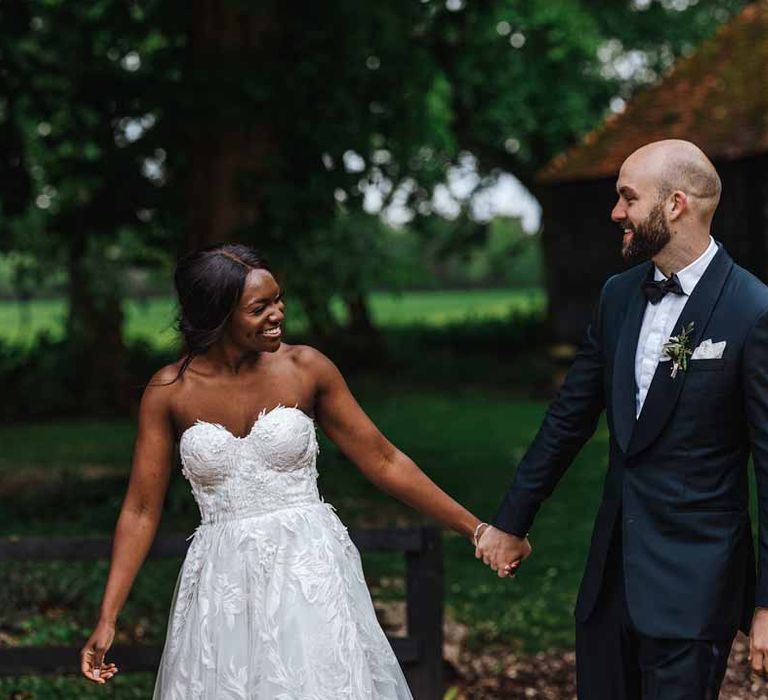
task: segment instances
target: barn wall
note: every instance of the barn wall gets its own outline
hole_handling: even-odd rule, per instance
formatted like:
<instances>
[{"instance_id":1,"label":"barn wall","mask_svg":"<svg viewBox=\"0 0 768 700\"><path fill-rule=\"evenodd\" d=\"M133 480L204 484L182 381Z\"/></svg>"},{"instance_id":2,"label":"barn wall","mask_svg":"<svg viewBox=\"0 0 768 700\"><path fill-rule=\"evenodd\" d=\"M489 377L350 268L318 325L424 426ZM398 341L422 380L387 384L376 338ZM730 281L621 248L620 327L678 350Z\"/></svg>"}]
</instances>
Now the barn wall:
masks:
<instances>
[{"instance_id":1,"label":"barn wall","mask_svg":"<svg viewBox=\"0 0 768 700\"><path fill-rule=\"evenodd\" d=\"M546 283L549 301L549 327L554 340L575 344L581 341L592 310L605 280L611 275L626 268L620 254L622 233L610 220L610 212L616 200L615 178L581 182L554 184L537 193L543 208L543 247ZM713 224L713 236L722 243L737 262L768 282L768 154L758 157L717 164L723 183L723 194Z\"/></svg>"},{"instance_id":2,"label":"barn wall","mask_svg":"<svg viewBox=\"0 0 768 700\"><path fill-rule=\"evenodd\" d=\"M768 194L768 155L726 163L718 163L717 167L723 183L723 193L713 224L713 235L719 240L738 263L765 281L768 280L768 218L767 214Z\"/></svg>"},{"instance_id":3,"label":"barn wall","mask_svg":"<svg viewBox=\"0 0 768 700\"><path fill-rule=\"evenodd\" d=\"M546 282L549 304L548 319L552 337L558 341L578 343L583 336L592 309L598 298L602 286L609 275L624 268L621 256L621 233L609 216L616 199L614 179L550 185L539 193L543 214L543 227L542 240Z\"/></svg>"}]
</instances>

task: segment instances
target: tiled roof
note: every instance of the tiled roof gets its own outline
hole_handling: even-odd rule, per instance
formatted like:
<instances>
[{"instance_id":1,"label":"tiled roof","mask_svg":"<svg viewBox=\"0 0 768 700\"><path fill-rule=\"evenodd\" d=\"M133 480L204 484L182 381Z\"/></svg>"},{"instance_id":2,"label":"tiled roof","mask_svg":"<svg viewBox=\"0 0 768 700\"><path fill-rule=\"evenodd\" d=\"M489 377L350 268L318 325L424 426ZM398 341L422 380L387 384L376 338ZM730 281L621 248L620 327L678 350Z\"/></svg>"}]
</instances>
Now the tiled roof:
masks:
<instances>
[{"instance_id":1,"label":"tiled roof","mask_svg":"<svg viewBox=\"0 0 768 700\"><path fill-rule=\"evenodd\" d=\"M768 0L761 0L749 5L688 57L678 61L668 74L653 86L641 91L630 100L624 113L608 117L600 127L583 138L581 142L553 159L539 174L540 181L547 183L608 177L617 174L624 159L637 148L649 142L667 138L678 138L694 141L712 160L728 160L768 152Z\"/></svg>"}]
</instances>

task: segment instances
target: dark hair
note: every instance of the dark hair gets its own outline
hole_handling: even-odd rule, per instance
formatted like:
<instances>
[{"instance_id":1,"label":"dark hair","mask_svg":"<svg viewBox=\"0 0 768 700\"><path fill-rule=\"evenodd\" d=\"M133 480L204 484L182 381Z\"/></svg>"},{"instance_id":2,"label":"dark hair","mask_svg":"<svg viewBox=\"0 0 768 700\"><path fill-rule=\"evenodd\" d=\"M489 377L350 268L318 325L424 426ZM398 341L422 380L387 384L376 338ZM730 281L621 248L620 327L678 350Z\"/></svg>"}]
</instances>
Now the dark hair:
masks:
<instances>
[{"instance_id":1,"label":"dark hair","mask_svg":"<svg viewBox=\"0 0 768 700\"><path fill-rule=\"evenodd\" d=\"M194 357L204 353L219 340L241 297L247 275L253 270L262 269L271 272L268 262L258 250L242 244L222 244L207 247L183 256L177 263L174 274L174 283L179 305L177 328L182 337L186 356L174 381L181 377Z\"/></svg>"}]
</instances>

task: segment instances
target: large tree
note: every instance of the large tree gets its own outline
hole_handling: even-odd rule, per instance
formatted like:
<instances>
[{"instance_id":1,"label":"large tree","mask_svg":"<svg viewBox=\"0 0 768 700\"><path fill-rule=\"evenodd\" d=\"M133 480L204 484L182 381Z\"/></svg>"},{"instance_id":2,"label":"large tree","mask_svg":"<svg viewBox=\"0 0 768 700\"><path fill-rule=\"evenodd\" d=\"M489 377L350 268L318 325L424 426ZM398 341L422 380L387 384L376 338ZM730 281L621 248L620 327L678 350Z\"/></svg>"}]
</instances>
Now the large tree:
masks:
<instances>
[{"instance_id":1,"label":"large tree","mask_svg":"<svg viewBox=\"0 0 768 700\"><path fill-rule=\"evenodd\" d=\"M0 7L0 49L3 83L0 113L0 139L6 146L0 166L4 172L0 224L3 248L23 250L36 265L38 278L61 266L67 271L68 314L66 324L73 371L85 403L97 409L118 409L126 405L125 360L122 334L121 279L125 265L145 258L145 252L166 245L172 228L161 223L161 217L173 209L173 198L165 190L164 164L169 135L164 125L174 121L173 91L181 75L179 61L182 31L163 31L172 26L172 3L99 0L83 4L53 0L3 3Z\"/></svg>"},{"instance_id":2,"label":"large tree","mask_svg":"<svg viewBox=\"0 0 768 700\"><path fill-rule=\"evenodd\" d=\"M317 334L333 330L330 297L341 293L358 328L371 328L365 301L370 285L383 281L388 253L369 203L397 201L414 212L413 230L428 234L434 189L467 151L475 157L482 186L506 170L535 190L534 173L558 151L598 123L616 100L653 78L745 4L743 0L636 0L606 3L595 0L390 0L332 0L322 3L232 0L95 0L86 4L51 0L9 0L0 5L0 175L0 229L3 249L26 249L50 265L61 263L69 270L69 331L88 391L103 404L119 394L122 343L119 274L126 264L163 250L169 252L235 237L263 247L283 272L289 291L302 303ZM477 239L464 224L456 228L459 243Z\"/></svg>"},{"instance_id":3,"label":"large tree","mask_svg":"<svg viewBox=\"0 0 768 700\"><path fill-rule=\"evenodd\" d=\"M364 300L377 256L386 253L373 245L375 226L365 224L364 200L375 192L385 204L395 198L415 213L414 230L430 231L419 222L432 214L433 190L466 151L474 155L484 186L503 171L512 173L535 192L535 172L559 151L592 127L642 83L648 83L746 3L742 0L599 2L595 0L497 0L486 2L393 0L387 3L344 0L322 3L257 3L198 0L196 12L208 21L218 13L223 30L192 47L205 114L217 114L208 144L217 139L224 144L217 161L228 169L210 167L214 187L194 205L202 209L223 192L237 192L241 214L232 225L209 228L209 241L228 237L232 230L266 249L286 271L291 288L304 305L317 334L333 326L328 299L339 292L347 301L351 319L361 328L371 328ZM464 227L456 227L460 237L473 240ZM206 237L198 232L189 239L196 244Z\"/></svg>"}]
</instances>

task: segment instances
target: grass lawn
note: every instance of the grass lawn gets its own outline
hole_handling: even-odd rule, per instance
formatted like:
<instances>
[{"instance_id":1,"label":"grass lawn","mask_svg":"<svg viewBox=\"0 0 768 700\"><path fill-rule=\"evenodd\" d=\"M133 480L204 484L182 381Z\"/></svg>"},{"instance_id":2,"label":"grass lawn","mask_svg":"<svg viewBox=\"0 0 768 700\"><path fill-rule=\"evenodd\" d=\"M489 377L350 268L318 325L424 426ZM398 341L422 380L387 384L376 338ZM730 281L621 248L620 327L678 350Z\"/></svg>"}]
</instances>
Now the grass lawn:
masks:
<instances>
[{"instance_id":1,"label":"grass lawn","mask_svg":"<svg viewBox=\"0 0 768 700\"><path fill-rule=\"evenodd\" d=\"M371 306L374 319L381 327L395 327L419 323L429 326L437 326L464 321L501 320L508 318L511 313L543 310L545 302L544 293L538 289L505 290L419 291L396 294L380 292L371 294ZM13 302L0 302L0 340L27 345L39 332L46 331L57 338L62 333L66 310L65 300L36 300L23 307ZM126 324L126 336L130 339L142 339L159 348L169 347L174 343L175 335L173 328L175 308L173 300L169 297L152 299L142 302L131 300L125 304ZM288 299L288 322L292 332L302 332L306 325L299 305ZM337 317L343 318L344 314L342 304L335 303Z\"/></svg>"},{"instance_id":2,"label":"grass lawn","mask_svg":"<svg viewBox=\"0 0 768 700\"><path fill-rule=\"evenodd\" d=\"M606 432L601 428L540 514L531 537L535 551L516 581L501 580L474 559L471 545L452 533L446 536L446 601L455 618L472 626L472 642L503 641L533 650L572 645L571 613L607 458ZM124 492L135 426L128 420L104 422L61 422L0 427L0 505L5 514L0 523L1 535L111 533ZM545 406L541 403L513 401L475 392L452 396L421 392L395 395L367 387L361 401L380 427L450 493L483 518L491 518L516 463L536 431ZM3 567L8 584L0 595L2 616L6 618L9 605L31 612L12 634L19 643L75 641L83 633L96 611L107 563L97 565L55 564ZM320 456L321 490L348 526L381 526L419 522L419 516L376 490L326 442ZM161 638L178 563L161 561L146 565L122 619L132 637ZM162 527L164 531L191 532L197 521L196 508L183 477L174 474ZM374 585L380 577L403 571L400 557L367 556L367 571Z\"/></svg>"},{"instance_id":3,"label":"grass lawn","mask_svg":"<svg viewBox=\"0 0 768 700\"><path fill-rule=\"evenodd\" d=\"M447 613L472 630L468 643L478 649L490 642L529 652L573 646L572 611L607 462L607 432L603 423L540 512L531 535L534 551L516 580L500 579L474 558L471 544L448 532L444 538ZM0 426L0 513L0 535L110 533L123 497L135 427L130 420L76 421ZM472 389L441 393L418 390L397 392L368 380L358 394L362 404L387 435L418 462L433 479L482 518L491 518L516 465L537 429L546 404L500 398L499 393ZM79 644L90 631L106 577L107 562L93 563L16 564L0 566L0 644ZM323 439L319 465L321 491L349 527L373 527L420 523L420 516L375 489ZM158 642L163 638L169 605L180 561L151 561L144 566L118 624L120 642ZM55 698L147 698L154 680L150 674L127 674L105 689L87 686L77 678L42 678L0 679L0 697ZM375 600L385 600L402 597L403 558L393 555L365 555L364 566ZM187 483L177 471L172 479L161 529L167 532L192 532L199 518Z\"/></svg>"}]
</instances>

